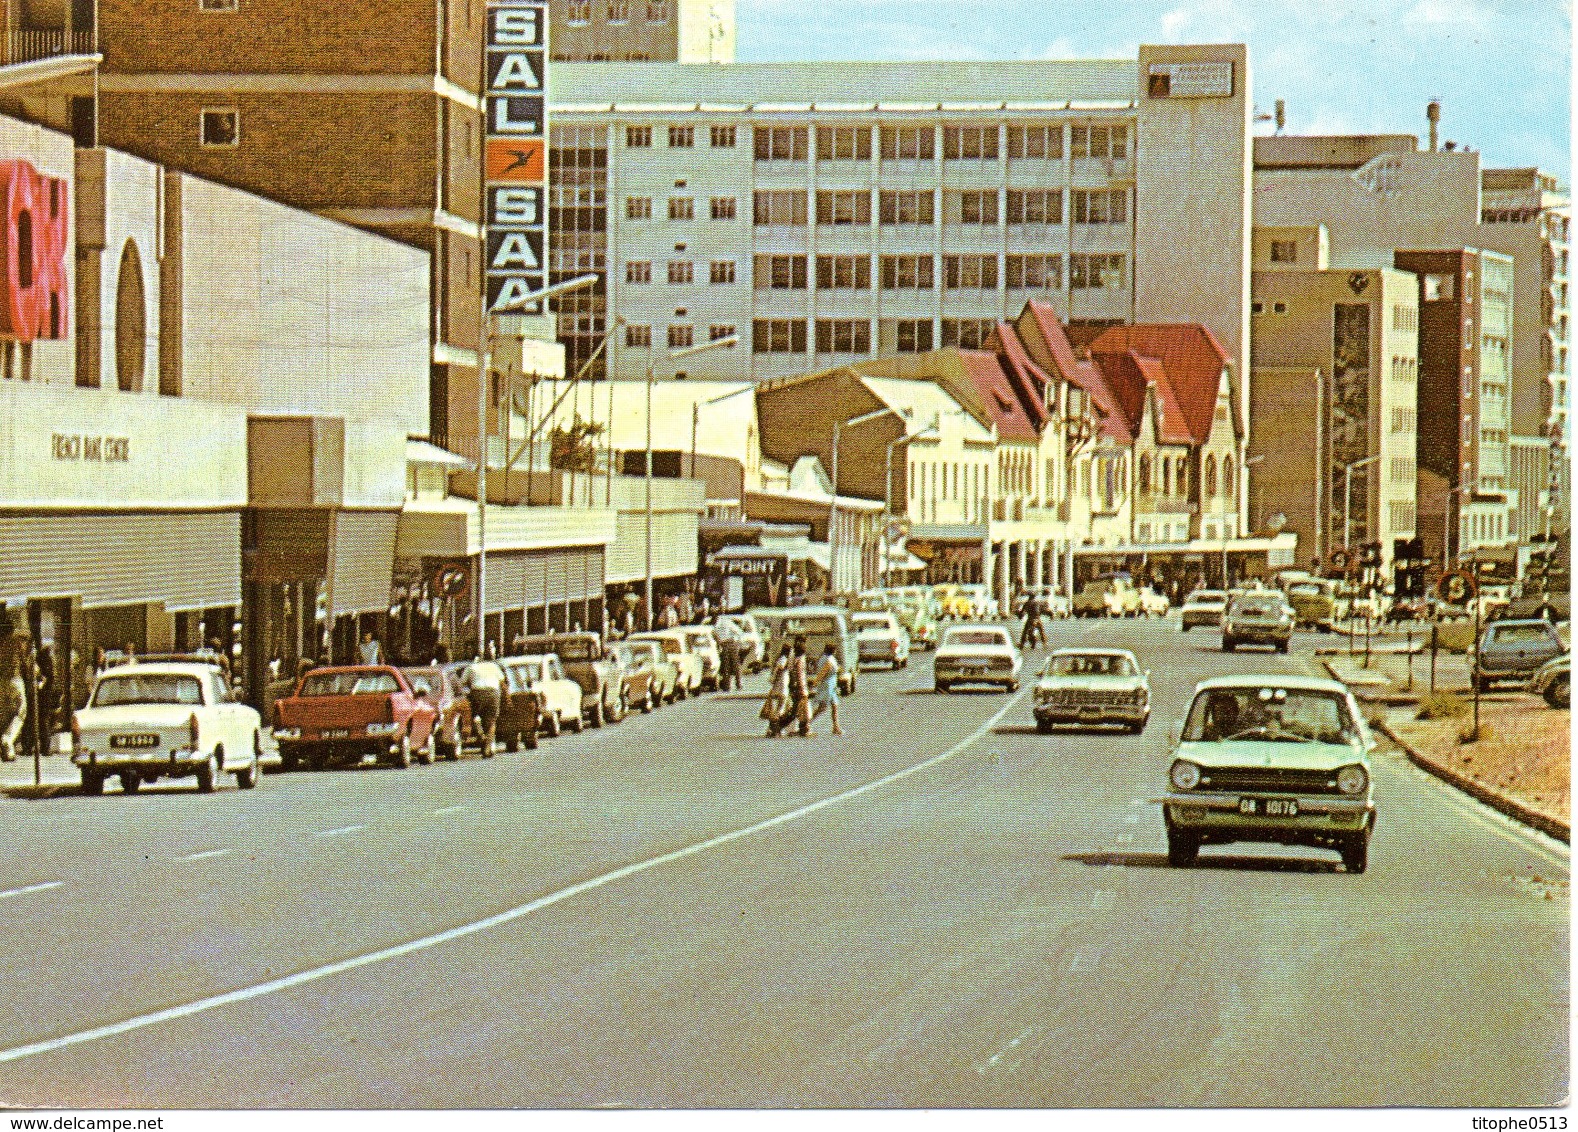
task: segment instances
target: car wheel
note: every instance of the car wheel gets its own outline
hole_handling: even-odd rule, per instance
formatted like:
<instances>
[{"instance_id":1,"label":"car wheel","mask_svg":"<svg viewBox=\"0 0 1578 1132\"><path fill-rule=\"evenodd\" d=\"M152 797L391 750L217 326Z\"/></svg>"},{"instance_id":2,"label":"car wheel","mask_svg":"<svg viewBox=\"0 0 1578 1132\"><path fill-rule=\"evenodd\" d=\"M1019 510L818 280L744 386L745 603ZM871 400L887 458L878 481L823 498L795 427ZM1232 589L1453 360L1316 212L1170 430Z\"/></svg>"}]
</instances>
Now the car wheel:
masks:
<instances>
[{"instance_id":1,"label":"car wheel","mask_svg":"<svg viewBox=\"0 0 1578 1132\"><path fill-rule=\"evenodd\" d=\"M119 775L122 792L126 794L136 794L141 787L141 780L138 773L127 771Z\"/></svg>"},{"instance_id":2,"label":"car wheel","mask_svg":"<svg viewBox=\"0 0 1578 1132\"><path fill-rule=\"evenodd\" d=\"M396 753L393 757L393 764L397 767L404 769L410 767L412 760L412 754L409 731L401 735Z\"/></svg>"},{"instance_id":3,"label":"car wheel","mask_svg":"<svg viewBox=\"0 0 1578 1132\"><path fill-rule=\"evenodd\" d=\"M1544 699L1550 707L1560 709L1570 708L1570 675L1560 675L1551 680L1544 693Z\"/></svg>"},{"instance_id":4,"label":"car wheel","mask_svg":"<svg viewBox=\"0 0 1578 1132\"><path fill-rule=\"evenodd\" d=\"M199 766L196 773L197 787L200 793L211 793L215 791L219 772L220 758L217 751L209 754L206 762Z\"/></svg>"},{"instance_id":5,"label":"car wheel","mask_svg":"<svg viewBox=\"0 0 1578 1132\"><path fill-rule=\"evenodd\" d=\"M1277 645L1277 651L1282 654L1286 654L1289 652L1290 642L1279 642Z\"/></svg>"},{"instance_id":6,"label":"car wheel","mask_svg":"<svg viewBox=\"0 0 1578 1132\"><path fill-rule=\"evenodd\" d=\"M603 702L600 698L594 706L590 715L589 723L592 728L600 728L604 725L606 718L605 707Z\"/></svg>"},{"instance_id":7,"label":"car wheel","mask_svg":"<svg viewBox=\"0 0 1578 1132\"><path fill-rule=\"evenodd\" d=\"M557 738L562 733L562 723L556 711L550 710L544 723L544 731L547 736L551 738Z\"/></svg>"},{"instance_id":8,"label":"car wheel","mask_svg":"<svg viewBox=\"0 0 1578 1132\"><path fill-rule=\"evenodd\" d=\"M1493 683L1489 678L1474 676L1471 681L1471 686L1473 690L1481 694L1486 694L1490 693L1493 687Z\"/></svg>"},{"instance_id":9,"label":"car wheel","mask_svg":"<svg viewBox=\"0 0 1578 1132\"><path fill-rule=\"evenodd\" d=\"M1128 730L1130 734L1137 735L1143 734L1148 721L1142 721L1137 723L1133 723L1128 726Z\"/></svg>"},{"instance_id":10,"label":"car wheel","mask_svg":"<svg viewBox=\"0 0 1578 1132\"><path fill-rule=\"evenodd\" d=\"M1009 680L1005 686L1007 691L1010 693L1014 693L1018 691L1020 686L1019 681L1015 680Z\"/></svg>"},{"instance_id":11,"label":"car wheel","mask_svg":"<svg viewBox=\"0 0 1578 1132\"><path fill-rule=\"evenodd\" d=\"M937 681L934 686L935 693L940 694L945 694L950 691L951 685L947 682L941 681Z\"/></svg>"},{"instance_id":12,"label":"car wheel","mask_svg":"<svg viewBox=\"0 0 1578 1132\"><path fill-rule=\"evenodd\" d=\"M460 725L458 719L452 724L450 737L445 746L445 758L450 761L458 761L463 741Z\"/></svg>"},{"instance_id":13,"label":"car wheel","mask_svg":"<svg viewBox=\"0 0 1578 1132\"><path fill-rule=\"evenodd\" d=\"M1193 627L1186 622L1181 624L1180 632L1187 632Z\"/></svg>"},{"instance_id":14,"label":"car wheel","mask_svg":"<svg viewBox=\"0 0 1578 1132\"><path fill-rule=\"evenodd\" d=\"M287 753L282 751L281 756L281 771L287 773L296 771L300 769L300 761L298 755L293 752Z\"/></svg>"},{"instance_id":15,"label":"car wheel","mask_svg":"<svg viewBox=\"0 0 1578 1132\"><path fill-rule=\"evenodd\" d=\"M655 706L654 697L650 685L646 692L642 705L642 710L644 714L649 714L654 710Z\"/></svg>"},{"instance_id":16,"label":"car wheel","mask_svg":"<svg viewBox=\"0 0 1578 1132\"><path fill-rule=\"evenodd\" d=\"M86 796L102 796L104 785L104 777L100 774L84 770L81 775L81 793Z\"/></svg>"},{"instance_id":17,"label":"car wheel","mask_svg":"<svg viewBox=\"0 0 1578 1132\"><path fill-rule=\"evenodd\" d=\"M235 773L238 789L252 789L257 785L261 772L261 751L260 736L255 732L253 743L253 753L249 764Z\"/></svg>"},{"instance_id":18,"label":"car wheel","mask_svg":"<svg viewBox=\"0 0 1578 1132\"><path fill-rule=\"evenodd\" d=\"M584 730L585 724L584 717L578 714L573 719L566 723L566 727L573 733L578 734Z\"/></svg>"},{"instance_id":19,"label":"car wheel","mask_svg":"<svg viewBox=\"0 0 1578 1132\"><path fill-rule=\"evenodd\" d=\"M1053 733L1053 725L1050 719L1036 719L1036 727L1038 734L1047 735Z\"/></svg>"},{"instance_id":20,"label":"car wheel","mask_svg":"<svg viewBox=\"0 0 1578 1132\"><path fill-rule=\"evenodd\" d=\"M1221 646L1221 651L1230 653L1235 651L1236 643L1233 639L1224 637Z\"/></svg>"},{"instance_id":21,"label":"car wheel","mask_svg":"<svg viewBox=\"0 0 1578 1132\"><path fill-rule=\"evenodd\" d=\"M430 730L428 737L418 755L418 761L423 765L433 765L437 758L437 745L436 734Z\"/></svg>"},{"instance_id":22,"label":"car wheel","mask_svg":"<svg viewBox=\"0 0 1578 1132\"><path fill-rule=\"evenodd\" d=\"M521 732L512 730L504 737L505 748L506 752L512 754L517 752L521 745Z\"/></svg>"},{"instance_id":23,"label":"car wheel","mask_svg":"<svg viewBox=\"0 0 1578 1132\"><path fill-rule=\"evenodd\" d=\"M1200 845L1198 835L1171 828L1168 831L1168 863L1173 867L1180 868L1192 866L1197 860Z\"/></svg>"},{"instance_id":24,"label":"car wheel","mask_svg":"<svg viewBox=\"0 0 1578 1132\"><path fill-rule=\"evenodd\" d=\"M1367 870L1368 847L1370 836L1369 830L1365 830L1348 838L1339 849L1345 869L1351 874L1361 874Z\"/></svg>"}]
</instances>

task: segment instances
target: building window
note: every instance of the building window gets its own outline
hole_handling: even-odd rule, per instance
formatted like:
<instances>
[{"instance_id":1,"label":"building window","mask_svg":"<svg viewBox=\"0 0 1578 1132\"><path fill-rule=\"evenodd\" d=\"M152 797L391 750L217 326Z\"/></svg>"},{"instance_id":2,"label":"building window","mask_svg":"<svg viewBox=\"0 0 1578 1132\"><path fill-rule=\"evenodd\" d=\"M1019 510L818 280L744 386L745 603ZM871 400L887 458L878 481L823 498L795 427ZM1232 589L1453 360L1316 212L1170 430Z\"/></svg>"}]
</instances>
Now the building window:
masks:
<instances>
[{"instance_id":1,"label":"building window","mask_svg":"<svg viewBox=\"0 0 1578 1132\"><path fill-rule=\"evenodd\" d=\"M1455 296L1455 277L1450 274L1428 273L1423 276L1422 287L1422 293L1423 301L1452 301Z\"/></svg>"},{"instance_id":2,"label":"building window","mask_svg":"<svg viewBox=\"0 0 1578 1132\"><path fill-rule=\"evenodd\" d=\"M754 263L754 280L756 289L784 290L789 289L797 290L806 289L808 285L808 258L804 255L786 255L756 255Z\"/></svg>"},{"instance_id":3,"label":"building window","mask_svg":"<svg viewBox=\"0 0 1578 1132\"><path fill-rule=\"evenodd\" d=\"M984 126L949 126L944 128L944 158L952 160L995 160L998 156L998 127L994 125Z\"/></svg>"},{"instance_id":4,"label":"building window","mask_svg":"<svg viewBox=\"0 0 1578 1132\"><path fill-rule=\"evenodd\" d=\"M200 113L200 142L203 147L214 148L235 148L239 146L239 111L234 108L203 108Z\"/></svg>"},{"instance_id":5,"label":"building window","mask_svg":"<svg viewBox=\"0 0 1578 1132\"><path fill-rule=\"evenodd\" d=\"M630 6L627 0L611 0L607 5L607 20L608 24L620 25L628 23L630 16Z\"/></svg>"},{"instance_id":6,"label":"building window","mask_svg":"<svg viewBox=\"0 0 1578 1132\"><path fill-rule=\"evenodd\" d=\"M736 280L736 261L728 261L712 261L710 265L710 283L715 284L733 284Z\"/></svg>"},{"instance_id":7,"label":"building window","mask_svg":"<svg viewBox=\"0 0 1578 1132\"><path fill-rule=\"evenodd\" d=\"M803 226L807 224L808 197L806 190L772 190L768 191L756 191L754 195L754 223L759 226Z\"/></svg>"},{"instance_id":8,"label":"building window","mask_svg":"<svg viewBox=\"0 0 1578 1132\"><path fill-rule=\"evenodd\" d=\"M1076 224L1126 223L1127 219L1127 190L1076 190L1072 192L1073 220Z\"/></svg>"},{"instance_id":9,"label":"building window","mask_svg":"<svg viewBox=\"0 0 1578 1132\"><path fill-rule=\"evenodd\" d=\"M625 345L631 348L650 348L652 342L650 325L626 324Z\"/></svg>"},{"instance_id":10,"label":"building window","mask_svg":"<svg viewBox=\"0 0 1578 1132\"><path fill-rule=\"evenodd\" d=\"M1152 489L1152 461L1150 455L1141 455L1138 466L1138 493L1143 496L1150 496ZM1210 474L1214 477L1214 469Z\"/></svg>"},{"instance_id":11,"label":"building window","mask_svg":"<svg viewBox=\"0 0 1578 1132\"><path fill-rule=\"evenodd\" d=\"M1224 455L1221 466L1222 486L1223 494L1230 499L1236 496L1236 488L1233 457Z\"/></svg>"},{"instance_id":12,"label":"building window","mask_svg":"<svg viewBox=\"0 0 1578 1132\"><path fill-rule=\"evenodd\" d=\"M1121 254L1075 254L1071 257L1070 272L1070 288L1075 289L1096 289L1108 287L1124 287L1125 256Z\"/></svg>"},{"instance_id":13,"label":"building window","mask_svg":"<svg viewBox=\"0 0 1578 1132\"><path fill-rule=\"evenodd\" d=\"M917 191L882 191L879 200L879 221L884 225L912 224L929 225L934 224L935 196L931 190Z\"/></svg>"},{"instance_id":14,"label":"building window","mask_svg":"<svg viewBox=\"0 0 1578 1132\"><path fill-rule=\"evenodd\" d=\"M941 344L944 348L951 346L963 349L982 349L996 327L996 322L992 319L952 319L944 318L941 324Z\"/></svg>"},{"instance_id":15,"label":"building window","mask_svg":"<svg viewBox=\"0 0 1578 1132\"><path fill-rule=\"evenodd\" d=\"M1010 159L1061 159L1063 155L1063 129L1061 124L1054 125L1008 126L1008 154Z\"/></svg>"},{"instance_id":16,"label":"building window","mask_svg":"<svg viewBox=\"0 0 1578 1132\"><path fill-rule=\"evenodd\" d=\"M1289 304L1285 301L1273 301L1272 306L1272 314L1276 316L1285 316L1289 314Z\"/></svg>"},{"instance_id":17,"label":"building window","mask_svg":"<svg viewBox=\"0 0 1578 1132\"><path fill-rule=\"evenodd\" d=\"M780 319L757 319L752 322L753 352L764 354L806 354L807 328L804 320Z\"/></svg>"},{"instance_id":18,"label":"building window","mask_svg":"<svg viewBox=\"0 0 1578 1132\"><path fill-rule=\"evenodd\" d=\"M1012 254L1007 257L1006 270L1007 288L1033 290L1037 289L1056 290L1062 289L1062 255L1026 255Z\"/></svg>"},{"instance_id":19,"label":"building window","mask_svg":"<svg viewBox=\"0 0 1578 1132\"><path fill-rule=\"evenodd\" d=\"M645 284L651 282L651 261L627 261L626 266L626 284Z\"/></svg>"},{"instance_id":20,"label":"building window","mask_svg":"<svg viewBox=\"0 0 1578 1132\"><path fill-rule=\"evenodd\" d=\"M1061 190L1009 190L1007 201L1007 222L1011 225L1060 225L1063 221L1063 199Z\"/></svg>"},{"instance_id":21,"label":"building window","mask_svg":"<svg viewBox=\"0 0 1578 1132\"><path fill-rule=\"evenodd\" d=\"M694 202L692 198L668 198L668 216L670 221L689 220L694 220Z\"/></svg>"},{"instance_id":22,"label":"building window","mask_svg":"<svg viewBox=\"0 0 1578 1132\"><path fill-rule=\"evenodd\" d=\"M869 256L849 255L818 256L816 261L817 273L817 289L822 290L869 290L871 286L871 262Z\"/></svg>"},{"instance_id":23,"label":"building window","mask_svg":"<svg viewBox=\"0 0 1578 1132\"><path fill-rule=\"evenodd\" d=\"M1297 263L1297 242L1293 240L1273 240L1270 244L1270 261L1274 263L1286 263L1290 264Z\"/></svg>"},{"instance_id":24,"label":"building window","mask_svg":"<svg viewBox=\"0 0 1578 1132\"><path fill-rule=\"evenodd\" d=\"M710 215L713 220L732 220L736 218L736 197L716 197L711 199L710 206Z\"/></svg>"},{"instance_id":25,"label":"building window","mask_svg":"<svg viewBox=\"0 0 1578 1132\"><path fill-rule=\"evenodd\" d=\"M944 289L972 289L995 290L998 284L998 261L996 255L945 255L944 260Z\"/></svg>"},{"instance_id":26,"label":"building window","mask_svg":"<svg viewBox=\"0 0 1578 1132\"><path fill-rule=\"evenodd\" d=\"M816 222L820 225L869 225L871 220L871 200L869 192L858 190L842 191L818 191L816 195Z\"/></svg>"},{"instance_id":27,"label":"building window","mask_svg":"<svg viewBox=\"0 0 1578 1132\"><path fill-rule=\"evenodd\" d=\"M736 126L715 126L710 127L710 143L713 148L736 148Z\"/></svg>"},{"instance_id":28,"label":"building window","mask_svg":"<svg viewBox=\"0 0 1578 1132\"><path fill-rule=\"evenodd\" d=\"M758 161L779 160L804 161L808 159L809 136L808 127L754 127L754 157Z\"/></svg>"},{"instance_id":29,"label":"building window","mask_svg":"<svg viewBox=\"0 0 1578 1132\"><path fill-rule=\"evenodd\" d=\"M688 348L694 344L694 328L689 325L669 325L667 333L667 341L670 350Z\"/></svg>"},{"instance_id":30,"label":"building window","mask_svg":"<svg viewBox=\"0 0 1578 1132\"><path fill-rule=\"evenodd\" d=\"M1207 496L1213 496L1217 494L1217 467L1215 455L1207 454L1204 471L1204 491Z\"/></svg>"},{"instance_id":31,"label":"building window","mask_svg":"<svg viewBox=\"0 0 1578 1132\"><path fill-rule=\"evenodd\" d=\"M647 7L647 23L652 24L667 24L670 19L670 0L648 0Z\"/></svg>"},{"instance_id":32,"label":"building window","mask_svg":"<svg viewBox=\"0 0 1578 1132\"><path fill-rule=\"evenodd\" d=\"M932 350L933 326L931 319L900 319L896 325L896 348L898 353L923 353Z\"/></svg>"},{"instance_id":33,"label":"building window","mask_svg":"<svg viewBox=\"0 0 1578 1132\"><path fill-rule=\"evenodd\" d=\"M959 212L959 222L965 224L997 225L998 221L998 193L994 190L967 190L958 194Z\"/></svg>"},{"instance_id":34,"label":"building window","mask_svg":"<svg viewBox=\"0 0 1578 1132\"><path fill-rule=\"evenodd\" d=\"M199 0L200 11L218 13L236 12L239 8L239 0Z\"/></svg>"},{"instance_id":35,"label":"building window","mask_svg":"<svg viewBox=\"0 0 1578 1132\"><path fill-rule=\"evenodd\" d=\"M668 126L668 148L694 148L694 127L686 126Z\"/></svg>"},{"instance_id":36,"label":"building window","mask_svg":"<svg viewBox=\"0 0 1578 1132\"><path fill-rule=\"evenodd\" d=\"M935 286L933 257L929 255L884 255L880 261L881 286L883 290L910 289L930 290Z\"/></svg>"},{"instance_id":37,"label":"building window","mask_svg":"<svg viewBox=\"0 0 1578 1132\"><path fill-rule=\"evenodd\" d=\"M1124 125L1105 125L1075 124L1071 131L1071 155L1075 159L1123 160L1127 158L1127 131Z\"/></svg>"},{"instance_id":38,"label":"building window","mask_svg":"<svg viewBox=\"0 0 1578 1132\"><path fill-rule=\"evenodd\" d=\"M865 127L823 127L817 127L817 161L832 160L869 160L871 156L871 130Z\"/></svg>"},{"instance_id":39,"label":"building window","mask_svg":"<svg viewBox=\"0 0 1578 1132\"><path fill-rule=\"evenodd\" d=\"M652 144L652 128L648 126L628 126L626 130L626 148L650 148Z\"/></svg>"},{"instance_id":40,"label":"building window","mask_svg":"<svg viewBox=\"0 0 1578 1132\"><path fill-rule=\"evenodd\" d=\"M693 264L689 261L670 261L667 268L668 282L672 284L689 284L694 282Z\"/></svg>"},{"instance_id":41,"label":"building window","mask_svg":"<svg viewBox=\"0 0 1578 1132\"><path fill-rule=\"evenodd\" d=\"M627 214L627 219L634 220L643 220L650 219L652 215L652 202L650 197L629 197L626 202Z\"/></svg>"},{"instance_id":42,"label":"building window","mask_svg":"<svg viewBox=\"0 0 1578 1132\"><path fill-rule=\"evenodd\" d=\"M865 319L819 319L816 323L816 351L823 354L865 354L871 352L870 321Z\"/></svg>"},{"instance_id":43,"label":"building window","mask_svg":"<svg viewBox=\"0 0 1578 1132\"><path fill-rule=\"evenodd\" d=\"M591 0L569 0L567 11L567 23L571 26L584 26L590 23L592 6Z\"/></svg>"},{"instance_id":44,"label":"building window","mask_svg":"<svg viewBox=\"0 0 1578 1132\"><path fill-rule=\"evenodd\" d=\"M888 160L930 160L935 158L935 128L928 126L918 127L883 127L881 131L881 157Z\"/></svg>"}]
</instances>

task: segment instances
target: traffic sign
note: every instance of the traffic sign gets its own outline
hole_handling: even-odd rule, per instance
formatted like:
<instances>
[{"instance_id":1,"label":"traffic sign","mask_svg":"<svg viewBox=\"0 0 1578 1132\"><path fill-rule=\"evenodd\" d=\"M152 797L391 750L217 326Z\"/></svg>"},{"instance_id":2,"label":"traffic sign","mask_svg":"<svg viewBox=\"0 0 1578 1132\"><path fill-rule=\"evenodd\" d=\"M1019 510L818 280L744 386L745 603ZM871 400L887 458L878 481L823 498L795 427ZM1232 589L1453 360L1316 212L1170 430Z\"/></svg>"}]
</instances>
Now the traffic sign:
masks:
<instances>
[{"instance_id":1,"label":"traffic sign","mask_svg":"<svg viewBox=\"0 0 1578 1132\"><path fill-rule=\"evenodd\" d=\"M442 568L438 573L436 581L437 588L442 596L451 598L460 595L466 588L468 580L468 573L463 567L451 565Z\"/></svg>"},{"instance_id":2,"label":"traffic sign","mask_svg":"<svg viewBox=\"0 0 1578 1132\"><path fill-rule=\"evenodd\" d=\"M1464 605L1473 600L1477 592L1477 585L1472 575L1466 571L1445 573L1440 579L1437 586L1437 596L1443 601L1452 605Z\"/></svg>"}]
</instances>

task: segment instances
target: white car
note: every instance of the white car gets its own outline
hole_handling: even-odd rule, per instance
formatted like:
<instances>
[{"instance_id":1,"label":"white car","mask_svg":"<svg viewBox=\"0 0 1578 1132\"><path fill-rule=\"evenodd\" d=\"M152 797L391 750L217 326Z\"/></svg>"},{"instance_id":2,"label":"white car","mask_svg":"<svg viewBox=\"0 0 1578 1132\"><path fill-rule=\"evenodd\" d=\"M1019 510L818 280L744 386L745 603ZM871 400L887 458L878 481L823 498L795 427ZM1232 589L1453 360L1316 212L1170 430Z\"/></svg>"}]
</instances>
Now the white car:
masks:
<instances>
[{"instance_id":1,"label":"white car","mask_svg":"<svg viewBox=\"0 0 1578 1132\"><path fill-rule=\"evenodd\" d=\"M682 695L693 695L700 692L704 677L704 664L702 659L690 645L689 639L682 629L670 629L632 635L629 639L633 641L653 641L660 645L679 671L678 686L683 690Z\"/></svg>"},{"instance_id":2,"label":"white car","mask_svg":"<svg viewBox=\"0 0 1578 1132\"><path fill-rule=\"evenodd\" d=\"M996 598L992 596L988 587L981 584L968 584L959 586L959 592L970 601L972 619L980 620L996 620L999 616L999 604Z\"/></svg>"},{"instance_id":3,"label":"white car","mask_svg":"<svg viewBox=\"0 0 1578 1132\"><path fill-rule=\"evenodd\" d=\"M758 671L766 666L766 640L753 616L747 613L720 615L714 628L715 635L720 637L732 633L737 641L743 645L742 666L748 672Z\"/></svg>"},{"instance_id":4,"label":"white car","mask_svg":"<svg viewBox=\"0 0 1578 1132\"><path fill-rule=\"evenodd\" d=\"M1181 614L1181 631L1187 631L1196 625L1213 626L1220 625L1228 603L1228 594L1220 590L1199 589L1189 594L1180 608Z\"/></svg>"},{"instance_id":5,"label":"white car","mask_svg":"<svg viewBox=\"0 0 1578 1132\"><path fill-rule=\"evenodd\" d=\"M549 736L557 736L563 728L579 733L583 726L583 691L580 684L566 674L557 654L532 654L507 658L501 662L505 669L511 695L528 690L541 694L544 705L540 729Z\"/></svg>"},{"instance_id":6,"label":"white car","mask_svg":"<svg viewBox=\"0 0 1578 1132\"><path fill-rule=\"evenodd\" d=\"M850 615L851 628L856 632L860 664L887 664L896 670L907 666L910 653L909 633L902 627L892 612L857 612Z\"/></svg>"},{"instance_id":7,"label":"white car","mask_svg":"<svg viewBox=\"0 0 1578 1132\"><path fill-rule=\"evenodd\" d=\"M1150 712L1149 671L1142 670L1135 655L1127 649L1071 647L1057 650L1051 655L1035 688L1034 713L1040 733L1046 734L1059 724L1085 726L1112 724L1123 726L1136 735L1144 731Z\"/></svg>"},{"instance_id":8,"label":"white car","mask_svg":"<svg viewBox=\"0 0 1578 1132\"><path fill-rule=\"evenodd\" d=\"M207 663L131 663L108 670L98 678L88 705L72 714L72 760L80 770L83 794L101 795L106 777L118 776L124 793L135 793L142 783L165 777L195 776L200 792L212 792L223 773L233 773L241 789L252 789L260 779L261 719L256 710L235 700L221 669Z\"/></svg>"},{"instance_id":9,"label":"white car","mask_svg":"<svg viewBox=\"0 0 1578 1132\"><path fill-rule=\"evenodd\" d=\"M937 693L944 693L961 684L981 683L998 685L1011 692L1018 690L1022 659L1006 629L994 625L969 624L950 627L944 634L934 658L934 686Z\"/></svg>"},{"instance_id":10,"label":"white car","mask_svg":"<svg viewBox=\"0 0 1578 1132\"><path fill-rule=\"evenodd\" d=\"M702 665L702 686L704 690L715 690L719 687L721 670L721 654L717 640L711 628L706 626L687 626L674 631L683 633L692 651L700 658Z\"/></svg>"},{"instance_id":11,"label":"white car","mask_svg":"<svg viewBox=\"0 0 1578 1132\"><path fill-rule=\"evenodd\" d=\"M1164 595L1149 586L1140 588L1140 596L1141 610L1145 616L1166 616L1170 610L1170 600Z\"/></svg>"}]
</instances>

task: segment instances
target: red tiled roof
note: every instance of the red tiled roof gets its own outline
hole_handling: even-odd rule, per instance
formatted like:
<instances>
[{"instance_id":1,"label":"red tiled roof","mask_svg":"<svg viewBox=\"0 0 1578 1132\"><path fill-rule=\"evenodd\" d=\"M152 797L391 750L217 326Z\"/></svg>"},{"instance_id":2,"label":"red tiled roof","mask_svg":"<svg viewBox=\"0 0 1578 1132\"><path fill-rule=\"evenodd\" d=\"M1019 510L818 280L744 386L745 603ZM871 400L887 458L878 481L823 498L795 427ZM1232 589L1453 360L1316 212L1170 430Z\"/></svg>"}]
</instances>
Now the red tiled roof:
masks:
<instances>
[{"instance_id":1,"label":"red tiled roof","mask_svg":"<svg viewBox=\"0 0 1578 1132\"><path fill-rule=\"evenodd\" d=\"M998 322L992 339L1002 359L1006 364L1005 368L1026 413L1039 434L1051 418L1045 404L1046 389L1052 380L1029 356L1014 327L1006 322Z\"/></svg>"},{"instance_id":2,"label":"red tiled roof","mask_svg":"<svg viewBox=\"0 0 1578 1132\"><path fill-rule=\"evenodd\" d=\"M1027 414L1010 378L997 354L987 351L962 349L958 351L965 379L971 383L990 418L996 425L999 438L1007 441L1033 443L1039 440L1039 430Z\"/></svg>"},{"instance_id":3,"label":"red tiled roof","mask_svg":"<svg viewBox=\"0 0 1578 1132\"><path fill-rule=\"evenodd\" d=\"M1083 390L1092 400L1103 418L1103 435L1123 443L1132 442L1138 416L1137 410L1132 416L1125 410L1124 401L1112 387L1106 374L1094 364L1079 360L1054 309L1043 303L1031 299L1025 307L1046 346L1050 362L1061 378Z\"/></svg>"},{"instance_id":4,"label":"red tiled roof","mask_svg":"<svg viewBox=\"0 0 1578 1132\"><path fill-rule=\"evenodd\" d=\"M1228 362L1228 356L1214 335L1201 324L1143 324L1113 327L1104 332L1092 346L1092 353L1132 353L1160 361L1192 444L1203 444L1209 439L1222 373Z\"/></svg>"},{"instance_id":5,"label":"red tiled roof","mask_svg":"<svg viewBox=\"0 0 1578 1132\"><path fill-rule=\"evenodd\" d=\"M1154 390L1156 411L1159 417L1156 440L1164 444L1191 445L1195 442L1187 427L1178 399L1162 363L1156 359L1141 356L1133 351L1095 352L1092 357L1122 398L1126 411L1131 411L1134 427L1139 428L1147 388Z\"/></svg>"}]
</instances>

